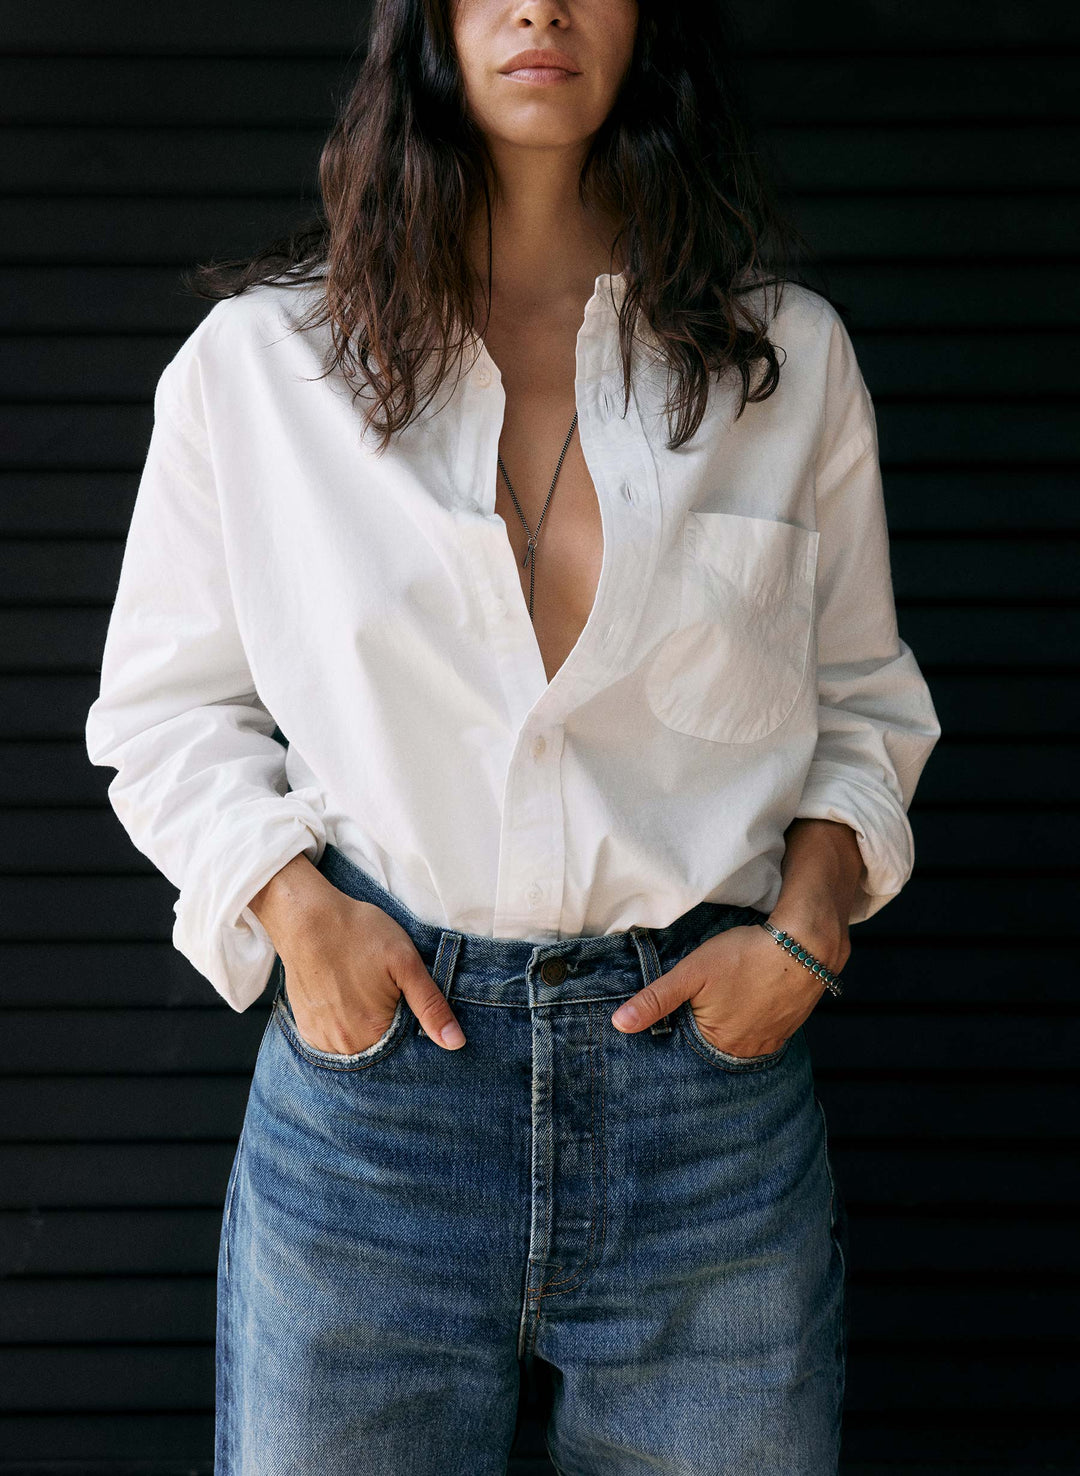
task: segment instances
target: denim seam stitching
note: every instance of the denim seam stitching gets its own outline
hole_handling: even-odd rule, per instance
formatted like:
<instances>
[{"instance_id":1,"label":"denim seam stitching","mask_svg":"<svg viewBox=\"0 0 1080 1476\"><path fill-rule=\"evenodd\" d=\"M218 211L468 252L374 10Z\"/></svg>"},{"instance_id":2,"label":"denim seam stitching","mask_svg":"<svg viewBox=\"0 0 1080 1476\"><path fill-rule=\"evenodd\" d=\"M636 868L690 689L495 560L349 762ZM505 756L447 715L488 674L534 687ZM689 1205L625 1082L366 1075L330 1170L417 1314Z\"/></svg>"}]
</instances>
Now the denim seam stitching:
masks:
<instances>
[{"instance_id":1,"label":"denim seam stitching","mask_svg":"<svg viewBox=\"0 0 1080 1476\"><path fill-rule=\"evenodd\" d=\"M823 1138L823 1156L830 1189L829 1215L830 1223L830 1237L839 1255L841 1268L841 1290L837 1344L837 1388L838 1418L842 1423L842 1417L846 1378L846 1343L847 1266L845 1253L837 1230L837 1193L835 1180L828 1152L828 1128L823 1104L815 1092L815 1101L822 1124Z\"/></svg>"},{"instance_id":2,"label":"denim seam stitching","mask_svg":"<svg viewBox=\"0 0 1080 1476\"><path fill-rule=\"evenodd\" d=\"M606 1176L602 1171L602 1162L598 1173L598 1157L605 1144L603 1049L599 1053L601 1081L599 1151L594 1133L592 1137L592 1172L594 1207L585 1259L575 1272L561 1281L549 1281L542 1283L538 1289L538 1320L539 1305L544 1297L575 1289L584 1279L586 1274L592 1267L603 1244L606 1225ZM596 1069L590 1072L592 1121L596 1122ZM590 1058L594 1060L594 1011L589 1011ZM597 1233L596 1204L596 1184L598 1177L600 1182L599 1209L599 1234Z\"/></svg>"},{"instance_id":3,"label":"denim seam stitching","mask_svg":"<svg viewBox=\"0 0 1080 1476\"><path fill-rule=\"evenodd\" d=\"M524 1011L532 1011L541 1009L564 1008L576 1005L596 1003L605 1003L610 1000L626 999L626 990L617 993L552 1000L537 999L532 1003L511 1001L503 1002L476 998L463 993L455 994L454 1001L479 1005L499 1009L518 1009Z\"/></svg>"},{"instance_id":4,"label":"denim seam stitching","mask_svg":"<svg viewBox=\"0 0 1080 1476\"><path fill-rule=\"evenodd\" d=\"M443 930L433 966L434 981L438 984L445 997L449 1000L449 992L452 982L458 953L463 936L458 932L450 930ZM440 973L445 974L445 978L440 980Z\"/></svg>"},{"instance_id":5,"label":"denim seam stitching","mask_svg":"<svg viewBox=\"0 0 1080 1476\"><path fill-rule=\"evenodd\" d=\"M247 1121L242 1124L237 1146L235 1169L230 1183L225 1205L223 1238L224 1260L224 1272L227 1280L230 1273L230 1240L232 1208L240 1172Z\"/></svg>"}]
</instances>

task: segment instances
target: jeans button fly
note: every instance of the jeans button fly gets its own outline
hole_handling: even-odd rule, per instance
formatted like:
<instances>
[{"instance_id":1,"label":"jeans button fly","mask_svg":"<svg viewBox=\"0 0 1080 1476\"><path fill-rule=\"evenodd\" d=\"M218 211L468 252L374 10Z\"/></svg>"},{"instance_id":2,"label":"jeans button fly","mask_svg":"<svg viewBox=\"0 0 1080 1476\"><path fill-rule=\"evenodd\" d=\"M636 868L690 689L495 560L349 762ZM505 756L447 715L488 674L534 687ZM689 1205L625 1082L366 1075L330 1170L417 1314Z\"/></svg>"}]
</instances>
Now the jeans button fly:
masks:
<instances>
[{"instance_id":1,"label":"jeans button fly","mask_svg":"<svg viewBox=\"0 0 1080 1476\"><path fill-rule=\"evenodd\" d=\"M565 979L568 971L568 967L565 960L561 958L548 958L541 966L540 973L542 980L548 984L557 985Z\"/></svg>"}]
</instances>

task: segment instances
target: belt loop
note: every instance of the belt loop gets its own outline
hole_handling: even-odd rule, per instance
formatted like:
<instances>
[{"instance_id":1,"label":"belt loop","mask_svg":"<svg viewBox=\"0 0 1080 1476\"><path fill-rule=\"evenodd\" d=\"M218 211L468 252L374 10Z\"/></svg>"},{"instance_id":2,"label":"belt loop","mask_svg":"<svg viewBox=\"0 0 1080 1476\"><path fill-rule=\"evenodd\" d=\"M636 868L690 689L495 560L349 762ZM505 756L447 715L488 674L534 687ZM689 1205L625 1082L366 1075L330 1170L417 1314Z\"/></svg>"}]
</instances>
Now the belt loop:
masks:
<instances>
[{"instance_id":1,"label":"belt loop","mask_svg":"<svg viewBox=\"0 0 1080 1476\"><path fill-rule=\"evenodd\" d=\"M652 983L660 976L663 970L650 928L639 925L631 925L629 932L637 950L645 982ZM652 1036L670 1033L672 1029L670 1013L652 1024L650 1028Z\"/></svg>"},{"instance_id":2,"label":"belt loop","mask_svg":"<svg viewBox=\"0 0 1080 1476\"><path fill-rule=\"evenodd\" d=\"M458 955L463 938L460 932L444 929L441 934L436 956L432 968L432 978L448 999ZM418 1020L416 1034L424 1033L422 1023Z\"/></svg>"}]
</instances>

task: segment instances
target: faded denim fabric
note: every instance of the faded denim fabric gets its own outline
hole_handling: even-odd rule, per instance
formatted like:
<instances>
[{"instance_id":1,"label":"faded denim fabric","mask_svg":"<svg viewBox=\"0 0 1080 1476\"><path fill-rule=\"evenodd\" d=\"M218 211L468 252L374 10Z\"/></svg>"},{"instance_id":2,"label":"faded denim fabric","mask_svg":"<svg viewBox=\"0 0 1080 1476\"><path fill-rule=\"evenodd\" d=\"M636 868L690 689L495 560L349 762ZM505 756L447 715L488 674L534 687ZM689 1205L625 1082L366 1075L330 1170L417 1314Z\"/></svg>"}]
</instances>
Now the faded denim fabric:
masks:
<instances>
[{"instance_id":1,"label":"faded denim fabric","mask_svg":"<svg viewBox=\"0 0 1080 1476\"><path fill-rule=\"evenodd\" d=\"M763 916L753 908L704 902L668 925L543 944L457 932L424 923L330 844L318 869L347 895L378 904L406 928L462 1024L468 1042L452 1053L429 1041L403 997L384 1037L355 1056L323 1052L302 1040L290 1008L282 963L227 1190L218 1267L216 1476L503 1476L514 1436L521 1361L538 1357L553 1365L555 1397L546 1440L560 1476L833 1476L838 1465L846 1349L845 1275L846 1213L833 1181L824 1117L802 1028L775 1052L747 1059L729 1055L705 1040L687 1002L651 1029L625 1036L609 1020L616 1006L713 934Z\"/></svg>"}]
</instances>

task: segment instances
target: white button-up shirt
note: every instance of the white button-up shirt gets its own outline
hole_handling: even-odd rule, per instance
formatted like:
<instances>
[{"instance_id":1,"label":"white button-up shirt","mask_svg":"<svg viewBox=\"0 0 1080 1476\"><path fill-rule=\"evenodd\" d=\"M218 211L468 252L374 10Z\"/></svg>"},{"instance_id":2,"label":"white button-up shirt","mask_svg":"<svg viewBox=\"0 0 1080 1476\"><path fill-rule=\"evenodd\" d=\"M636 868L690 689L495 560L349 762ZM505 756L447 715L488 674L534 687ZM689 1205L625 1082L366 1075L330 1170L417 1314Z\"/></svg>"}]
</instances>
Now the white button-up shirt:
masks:
<instances>
[{"instance_id":1,"label":"white button-up shirt","mask_svg":"<svg viewBox=\"0 0 1080 1476\"><path fill-rule=\"evenodd\" d=\"M784 353L779 389L735 418L738 382L712 387L706 417L690 443L669 451L665 371L646 327L635 341L633 393L624 415L616 313L626 277L600 275L577 338L575 391L581 447L599 500L605 546L594 606L579 640L549 683L503 519L494 511L497 453L505 401L500 372L477 337L462 369L381 456L341 375L322 377L328 329L296 331L292 312L310 307L312 286L260 286L214 305L166 366L156 386L153 430L131 521L86 739L91 762L116 768L108 798L135 846L179 889L172 942L236 1010L246 1009L266 987L276 949L247 902L298 852L318 862L329 839L424 921L465 931L541 942L670 922L703 899L771 910L779 894L785 829L795 816L838 819L855 829L866 872L849 921L867 919L903 888L914 863L908 804L941 727L914 655L897 630L873 406L842 320L822 296L789 283L769 334Z\"/></svg>"}]
</instances>

